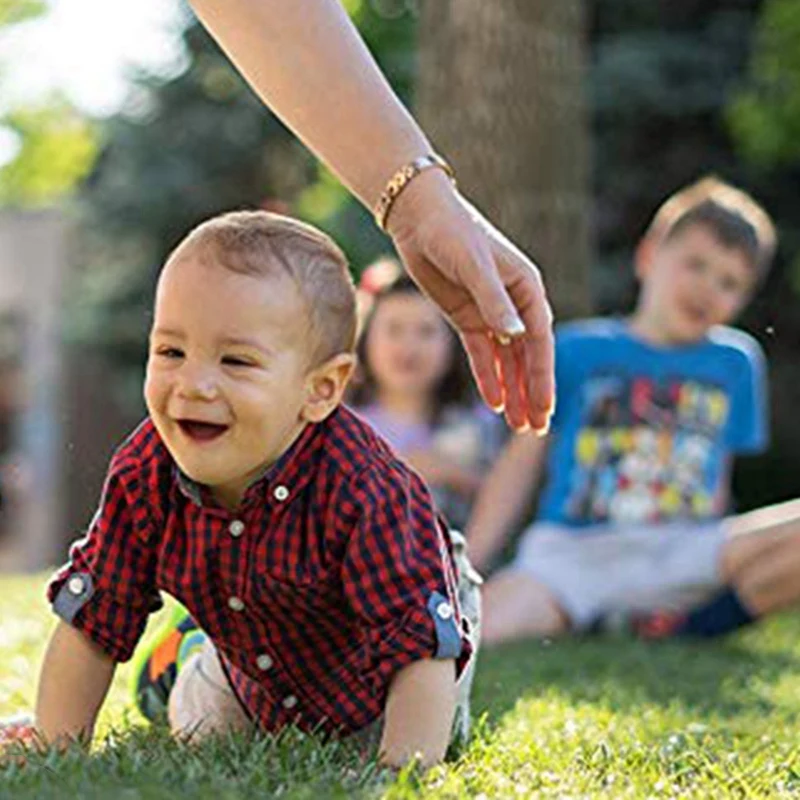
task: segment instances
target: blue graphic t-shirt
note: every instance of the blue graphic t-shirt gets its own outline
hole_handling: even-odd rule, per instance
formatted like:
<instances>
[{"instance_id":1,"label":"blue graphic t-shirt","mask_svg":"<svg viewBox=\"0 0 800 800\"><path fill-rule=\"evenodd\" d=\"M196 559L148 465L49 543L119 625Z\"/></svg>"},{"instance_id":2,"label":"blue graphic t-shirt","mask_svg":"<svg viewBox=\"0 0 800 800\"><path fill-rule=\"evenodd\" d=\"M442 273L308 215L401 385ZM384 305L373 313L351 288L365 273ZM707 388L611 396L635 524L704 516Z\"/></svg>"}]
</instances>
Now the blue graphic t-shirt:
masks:
<instances>
[{"instance_id":1,"label":"blue graphic t-shirt","mask_svg":"<svg viewBox=\"0 0 800 800\"><path fill-rule=\"evenodd\" d=\"M625 320L599 319L563 325L556 331L556 382L558 399L548 456L548 480L540 505L539 519L574 526L601 524L658 523L684 518L703 520L723 515L729 459L734 454L762 451L768 442L765 361L760 347L751 336L728 327L716 327L699 343L675 347L657 347L632 335Z\"/></svg>"}]
</instances>

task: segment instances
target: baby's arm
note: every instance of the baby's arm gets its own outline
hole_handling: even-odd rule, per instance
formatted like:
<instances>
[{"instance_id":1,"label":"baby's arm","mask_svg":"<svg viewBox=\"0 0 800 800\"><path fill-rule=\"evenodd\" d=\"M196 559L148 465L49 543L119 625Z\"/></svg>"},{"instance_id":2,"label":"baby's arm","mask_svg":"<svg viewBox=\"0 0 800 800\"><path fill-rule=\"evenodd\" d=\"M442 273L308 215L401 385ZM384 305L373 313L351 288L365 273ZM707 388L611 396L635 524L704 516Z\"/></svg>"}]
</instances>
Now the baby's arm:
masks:
<instances>
[{"instance_id":1,"label":"baby's arm","mask_svg":"<svg viewBox=\"0 0 800 800\"><path fill-rule=\"evenodd\" d=\"M36 728L46 742L58 745L66 745L72 740L90 741L97 715L107 693L116 665L112 659L104 653L82 633L65 622L60 621L49 642L40 673L36 712Z\"/></svg>"},{"instance_id":2,"label":"baby's arm","mask_svg":"<svg viewBox=\"0 0 800 800\"><path fill-rule=\"evenodd\" d=\"M450 740L456 703L456 685L455 662L451 659L416 661L398 671L390 686L385 711L385 721L380 748L380 759L389 766L399 767L418 754L423 766L430 766L443 758Z\"/></svg>"},{"instance_id":3,"label":"baby's arm","mask_svg":"<svg viewBox=\"0 0 800 800\"><path fill-rule=\"evenodd\" d=\"M547 439L531 433L514 436L508 443L481 487L470 517L466 535L471 560L477 569L484 570L507 536L512 526L519 518L526 502L531 495L539 478L546 450Z\"/></svg>"}]
</instances>

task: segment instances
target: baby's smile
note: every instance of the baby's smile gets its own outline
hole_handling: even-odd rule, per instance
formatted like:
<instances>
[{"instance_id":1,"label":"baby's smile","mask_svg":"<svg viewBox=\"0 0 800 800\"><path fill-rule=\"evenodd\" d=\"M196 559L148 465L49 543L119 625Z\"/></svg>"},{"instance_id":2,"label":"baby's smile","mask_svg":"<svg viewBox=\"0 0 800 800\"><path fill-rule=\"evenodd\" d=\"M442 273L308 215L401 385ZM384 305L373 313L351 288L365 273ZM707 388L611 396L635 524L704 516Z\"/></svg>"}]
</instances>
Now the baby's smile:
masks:
<instances>
[{"instance_id":1,"label":"baby's smile","mask_svg":"<svg viewBox=\"0 0 800 800\"><path fill-rule=\"evenodd\" d=\"M195 442L205 442L215 440L221 436L228 430L230 426L223 424L191 419L177 419L176 423L183 434Z\"/></svg>"}]
</instances>

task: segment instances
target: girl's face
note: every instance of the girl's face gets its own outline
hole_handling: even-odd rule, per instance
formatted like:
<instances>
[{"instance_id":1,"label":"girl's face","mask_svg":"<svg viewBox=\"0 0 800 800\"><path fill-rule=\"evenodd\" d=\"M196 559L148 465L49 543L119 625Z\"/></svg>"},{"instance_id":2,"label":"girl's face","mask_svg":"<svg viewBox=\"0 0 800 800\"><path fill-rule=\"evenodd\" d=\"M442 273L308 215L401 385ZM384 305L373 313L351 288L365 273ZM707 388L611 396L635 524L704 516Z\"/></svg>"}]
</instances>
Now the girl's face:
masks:
<instances>
[{"instance_id":1,"label":"girl's face","mask_svg":"<svg viewBox=\"0 0 800 800\"><path fill-rule=\"evenodd\" d=\"M452 335L438 309L422 295L415 292L403 292L387 296L379 300L369 327L366 344L366 358L379 392L408 395L425 394L433 392L449 367L452 356Z\"/></svg>"}]
</instances>

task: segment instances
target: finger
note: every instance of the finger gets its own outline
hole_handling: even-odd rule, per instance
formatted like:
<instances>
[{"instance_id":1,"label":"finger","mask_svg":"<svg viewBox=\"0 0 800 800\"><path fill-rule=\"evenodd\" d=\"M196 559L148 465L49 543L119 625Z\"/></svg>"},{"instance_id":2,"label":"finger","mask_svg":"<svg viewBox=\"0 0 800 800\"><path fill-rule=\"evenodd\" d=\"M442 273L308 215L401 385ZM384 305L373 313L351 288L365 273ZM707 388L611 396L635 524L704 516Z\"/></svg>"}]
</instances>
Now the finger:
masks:
<instances>
[{"instance_id":1,"label":"finger","mask_svg":"<svg viewBox=\"0 0 800 800\"><path fill-rule=\"evenodd\" d=\"M554 384L553 363L543 356L546 350L552 353L552 349L546 346L541 340L531 339L526 339L523 354L527 405L526 406L527 416L532 429L542 435L547 432L556 401Z\"/></svg>"},{"instance_id":2,"label":"finger","mask_svg":"<svg viewBox=\"0 0 800 800\"><path fill-rule=\"evenodd\" d=\"M555 406L554 361L554 339L552 329L552 316L543 292L538 303L526 309L525 315L528 331L524 341L523 363L525 388L527 399L527 414L533 429L540 432L546 428Z\"/></svg>"},{"instance_id":3,"label":"finger","mask_svg":"<svg viewBox=\"0 0 800 800\"><path fill-rule=\"evenodd\" d=\"M503 410L503 394L495 352L489 337L485 332L462 333L461 339L468 356L473 374L475 378L480 393L487 405L498 413Z\"/></svg>"},{"instance_id":4,"label":"finger","mask_svg":"<svg viewBox=\"0 0 800 800\"><path fill-rule=\"evenodd\" d=\"M525 393L521 379L524 366L524 340L518 339L507 345L502 345L494 341L493 345L500 367L506 420L511 428L517 431L525 429L528 425L528 418Z\"/></svg>"},{"instance_id":5,"label":"finger","mask_svg":"<svg viewBox=\"0 0 800 800\"><path fill-rule=\"evenodd\" d=\"M524 323L518 312L501 279L490 248L487 242L481 238L473 250L473 259L464 271L464 284L468 288L473 299L487 328L496 333L514 337L523 335L525 331Z\"/></svg>"},{"instance_id":6,"label":"finger","mask_svg":"<svg viewBox=\"0 0 800 800\"><path fill-rule=\"evenodd\" d=\"M522 380L527 401L526 414L533 429L542 433L546 428L555 405L554 378L554 344L552 328L553 318L540 273L523 257L505 251L503 255L516 278L510 285L510 293L520 312L526 327L522 357Z\"/></svg>"}]
</instances>

